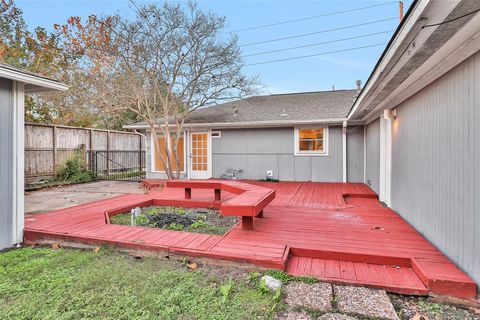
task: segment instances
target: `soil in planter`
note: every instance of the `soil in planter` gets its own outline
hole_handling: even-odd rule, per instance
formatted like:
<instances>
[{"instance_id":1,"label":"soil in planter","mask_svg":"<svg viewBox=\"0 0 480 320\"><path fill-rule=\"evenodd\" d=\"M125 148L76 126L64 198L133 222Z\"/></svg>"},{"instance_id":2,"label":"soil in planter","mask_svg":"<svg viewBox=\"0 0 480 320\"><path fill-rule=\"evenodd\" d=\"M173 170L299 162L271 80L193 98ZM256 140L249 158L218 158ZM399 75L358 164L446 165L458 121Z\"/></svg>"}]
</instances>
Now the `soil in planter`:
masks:
<instances>
[{"instance_id":1,"label":"soil in planter","mask_svg":"<svg viewBox=\"0 0 480 320\"><path fill-rule=\"evenodd\" d=\"M136 225L150 227L172 230L183 231L208 234L221 235L225 233L240 220L236 217L225 217L220 215L218 210L202 208L189 208L166 206L149 206L141 209L141 215L136 218ZM110 218L112 224L131 225L131 217L130 213L118 214Z\"/></svg>"}]
</instances>

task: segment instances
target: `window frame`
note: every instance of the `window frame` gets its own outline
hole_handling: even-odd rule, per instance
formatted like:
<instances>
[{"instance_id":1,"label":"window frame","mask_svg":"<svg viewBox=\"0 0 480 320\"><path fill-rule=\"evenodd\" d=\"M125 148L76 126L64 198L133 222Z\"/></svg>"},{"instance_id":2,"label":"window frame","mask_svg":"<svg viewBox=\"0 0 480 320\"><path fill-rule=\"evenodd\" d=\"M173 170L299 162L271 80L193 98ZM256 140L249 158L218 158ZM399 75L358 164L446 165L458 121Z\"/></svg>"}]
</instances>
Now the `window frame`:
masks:
<instances>
[{"instance_id":1,"label":"window frame","mask_svg":"<svg viewBox=\"0 0 480 320\"><path fill-rule=\"evenodd\" d=\"M329 146L328 142L329 138L329 125L307 125L303 126L294 126L294 156L328 156ZM314 130L323 129L323 151L304 151L300 150L300 133L299 135L301 129L310 130Z\"/></svg>"},{"instance_id":2,"label":"window frame","mask_svg":"<svg viewBox=\"0 0 480 320\"><path fill-rule=\"evenodd\" d=\"M220 130L215 130L211 131L211 138L214 139L218 139L222 137L221 132Z\"/></svg>"}]
</instances>

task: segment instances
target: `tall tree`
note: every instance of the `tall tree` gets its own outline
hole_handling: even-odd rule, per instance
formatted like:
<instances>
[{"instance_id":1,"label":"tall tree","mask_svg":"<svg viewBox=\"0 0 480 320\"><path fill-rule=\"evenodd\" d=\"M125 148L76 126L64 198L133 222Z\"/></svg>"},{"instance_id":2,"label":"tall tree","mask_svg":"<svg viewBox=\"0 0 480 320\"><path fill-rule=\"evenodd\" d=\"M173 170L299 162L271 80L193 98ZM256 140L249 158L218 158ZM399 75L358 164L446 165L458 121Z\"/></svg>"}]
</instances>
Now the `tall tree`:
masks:
<instances>
[{"instance_id":1,"label":"tall tree","mask_svg":"<svg viewBox=\"0 0 480 320\"><path fill-rule=\"evenodd\" d=\"M97 89L101 92L99 104L106 111L116 113L129 111L136 114L147 123L155 138L155 148L169 179L179 178L181 169L178 146L185 123L191 113L200 108L215 104L226 99L238 98L255 92L256 80L246 77L242 72L242 61L236 36L226 36L224 30L226 18L200 11L195 4L191 2L185 5L166 3L160 5L133 5L137 17L132 21L117 16L108 20L101 19L97 21L97 29L109 30L110 41L102 42L96 52L103 55L100 75ZM165 137L165 147L160 145L158 137Z\"/></svg>"},{"instance_id":2,"label":"tall tree","mask_svg":"<svg viewBox=\"0 0 480 320\"><path fill-rule=\"evenodd\" d=\"M96 17L92 15L83 20L76 16L71 17L63 24L54 24L52 32L40 27L29 31L23 17L22 10L16 6L13 0L0 0L0 62L5 63L43 75L57 79L69 85L70 89L64 93L46 94L39 96L27 96L25 105L26 109L25 117L26 121L45 123L121 129L122 125L132 120L138 119L130 114L105 115L95 104L95 95L99 93L96 87L96 80L99 64L98 56L92 55L94 51L89 49L93 46L99 46L102 41L108 41L108 33L103 30L97 29Z\"/></svg>"}]
</instances>

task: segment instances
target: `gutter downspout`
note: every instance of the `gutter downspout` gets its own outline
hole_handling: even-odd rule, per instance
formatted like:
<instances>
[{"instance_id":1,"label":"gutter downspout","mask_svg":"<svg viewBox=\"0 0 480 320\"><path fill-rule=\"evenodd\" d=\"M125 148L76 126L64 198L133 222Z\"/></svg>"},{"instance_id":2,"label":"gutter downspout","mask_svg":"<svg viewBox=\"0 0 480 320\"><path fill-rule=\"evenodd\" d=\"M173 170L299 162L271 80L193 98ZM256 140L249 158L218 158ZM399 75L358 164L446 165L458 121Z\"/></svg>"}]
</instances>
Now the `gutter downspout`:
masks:
<instances>
[{"instance_id":1,"label":"gutter downspout","mask_svg":"<svg viewBox=\"0 0 480 320\"><path fill-rule=\"evenodd\" d=\"M143 137L143 145L145 148L145 167L146 171L145 173L146 178L149 171L150 169L150 173L152 168L150 168L148 167L147 162L148 164L147 157L147 147L148 149L147 142L147 138L145 134L143 134L137 130L135 129L136 130L132 130L137 134L138 134ZM140 149L141 153L143 151L142 144L140 145Z\"/></svg>"},{"instance_id":2,"label":"gutter downspout","mask_svg":"<svg viewBox=\"0 0 480 320\"><path fill-rule=\"evenodd\" d=\"M346 183L347 181L347 121L343 121L342 131L343 149L343 182Z\"/></svg>"}]
</instances>

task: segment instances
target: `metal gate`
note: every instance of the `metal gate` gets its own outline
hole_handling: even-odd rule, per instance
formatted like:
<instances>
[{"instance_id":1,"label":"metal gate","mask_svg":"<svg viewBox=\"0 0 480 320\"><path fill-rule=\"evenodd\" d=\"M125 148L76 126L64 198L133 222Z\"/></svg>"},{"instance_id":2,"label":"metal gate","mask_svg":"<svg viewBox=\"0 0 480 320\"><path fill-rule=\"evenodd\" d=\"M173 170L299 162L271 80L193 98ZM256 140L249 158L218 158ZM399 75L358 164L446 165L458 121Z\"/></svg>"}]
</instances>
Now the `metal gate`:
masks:
<instances>
[{"instance_id":1,"label":"metal gate","mask_svg":"<svg viewBox=\"0 0 480 320\"><path fill-rule=\"evenodd\" d=\"M91 154L91 168L97 179L104 180L133 181L140 181L146 178L146 155L145 151L108 151L93 151L86 154Z\"/></svg>"}]
</instances>

